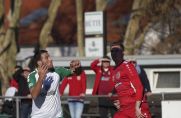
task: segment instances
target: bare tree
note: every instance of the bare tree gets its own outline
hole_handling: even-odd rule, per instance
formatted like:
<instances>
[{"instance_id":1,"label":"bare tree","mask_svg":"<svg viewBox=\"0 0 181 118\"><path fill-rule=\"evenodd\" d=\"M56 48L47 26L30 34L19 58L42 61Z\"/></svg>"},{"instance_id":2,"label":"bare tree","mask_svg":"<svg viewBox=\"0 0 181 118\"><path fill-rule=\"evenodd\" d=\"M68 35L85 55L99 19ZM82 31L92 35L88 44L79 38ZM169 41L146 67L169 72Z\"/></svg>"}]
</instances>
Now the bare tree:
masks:
<instances>
[{"instance_id":1,"label":"bare tree","mask_svg":"<svg viewBox=\"0 0 181 118\"><path fill-rule=\"evenodd\" d=\"M106 9L107 3L107 1L109 0L96 0L96 10L99 11L104 11L105 7Z\"/></svg>"},{"instance_id":2,"label":"bare tree","mask_svg":"<svg viewBox=\"0 0 181 118\"><path fill-rule=\"evenodd\" d=\"M144 41L140 49L141 54L180 54L181 52L180 48L177 48L181 45L180 38L181 15L180 10L181 12L181 4L180 0L163 0L158 1L156 0L152 0L147 6L147 7L145 10L145 15L150 18L149 27L148 26L148 25L144 28L145 30L147 26L147 32L146 30L144 31L146 32L142 33Z\"/></svg>"},{"instance_id":3,"label":"bare tree","mask_svg":"<svg viewBox=\"0 0 181 118\"><path fill-rule=\"evenodd\" d=\"M77 40L79 56L82 56L80 57L84 56L84 47L83 49L84 46L83 41L84 43L83 38L84 38L83 35L83 29L84 31L83 26L83 9L82 0L76 0L76 6L77 20Z\"/></svg>"},{"instance_id":4,"label":"bare tree","mask_svg":"<svg viewBox=\"0 0 181 118\"><path fill-rule=\"evenodd\" d=\"M4 13L4 9L3 0L0 0L0 19L2 19L2 17ZM0 21L1 23L1 20ZM1 26L0 25L0 27L1 27Z\"/></svg>"},{"instance_id":5,"label":"bare tree","mask_svg":"<svg viewBox=\"0 0 181 118\"><path fill-rule=\"evenodd\" d=\"M124 43L126 48L126 54L171 54L171 50L172 50L173 53L179 53L179 50L175 49L170 49L169 48L170 43L176 45L171 47L178 47L178 44L180 39L177 34L180 32L178 26L181 26L180 24L181 17L180 13L181 7L178 5L180 4L179 0L134 0L132 11L129 23L126 31ZM163 48L159 48L164 46L163 45L164 43L165 47Z\"/></svg>"},{"instance_id":6,"label":"bare tree","mask_svg":"<svg viewBox=\"0 0 181 118\"><path fill-rule=\"evenodd\" d=\"M124 44L125 46L125 53L129 55L132 54L134 54L134 50L136 47L135 43L135 39L140 27L139 28L140 20L144 15L145 5L146 7L149 2L149 0L134 0L133 4L132 11L129 22L127 28L125 36Z\"/></svg>"},{"instance_id":7,"label":"bare tree","mask_svg":"<svg viewBox=\"0 0 181 118\"><path fill-rule=\"evenodd\" d=\"M41 31L39 40L40 46L40 48L46 48L48 44L50 39L52 39L51 32L53 25L55 19L57 14L58 9L61 3L61 0L52 0L50 5L49 8L48 13L48 17Z\"/></svg>"},{"instance_id":8,"label":"bare tree","mask_svg":"<svg viewBox=\"0 0 181 118\"><path fill-rule=\"evenodd\" d=\"M0 35L0 69L0 74L2 85L2 93L4 94L6 90L9 85L9 78L12 76L13 72L9 70L11 70L15 67L16 63L17 46L16 43L16 36L15 32L18 26L18 22L20 14L21 0L17 0L15 1L14 2L14 9L9 10L8 16L7 19L9 22L8 29L6 30L4 25L3 24L0 28L0 33L3 35ZM0 4L3 5L3 1L0 1L1 2Z\"/></svg>"}]
</instances>

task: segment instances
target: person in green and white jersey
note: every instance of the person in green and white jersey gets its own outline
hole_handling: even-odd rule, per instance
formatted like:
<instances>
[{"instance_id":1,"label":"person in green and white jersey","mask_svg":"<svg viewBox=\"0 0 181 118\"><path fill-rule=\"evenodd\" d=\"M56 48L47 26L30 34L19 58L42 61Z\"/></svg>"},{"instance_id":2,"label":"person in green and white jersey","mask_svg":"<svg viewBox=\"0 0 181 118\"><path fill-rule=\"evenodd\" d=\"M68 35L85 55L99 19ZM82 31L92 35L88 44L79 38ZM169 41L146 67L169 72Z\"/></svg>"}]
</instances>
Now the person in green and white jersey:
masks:
<instances>
[{"instance_id":1,"label":"person in green and white jersey","mask_svg":"<svg viewBox=\"0 0 181 118\"><path fill-rule=\"evenodd\" d=\"M35 61L36 69L28 75L28 84L32 98L32 109L31 118L63 118L63 114L61 106L61 102L58 88L61 80L66 76L70 76L75 69L76 68L67 69L60 67L54 68L53 65L52 60L49 55L47 50L40 50L35 56Z\"/></svg>"}]
</instances>

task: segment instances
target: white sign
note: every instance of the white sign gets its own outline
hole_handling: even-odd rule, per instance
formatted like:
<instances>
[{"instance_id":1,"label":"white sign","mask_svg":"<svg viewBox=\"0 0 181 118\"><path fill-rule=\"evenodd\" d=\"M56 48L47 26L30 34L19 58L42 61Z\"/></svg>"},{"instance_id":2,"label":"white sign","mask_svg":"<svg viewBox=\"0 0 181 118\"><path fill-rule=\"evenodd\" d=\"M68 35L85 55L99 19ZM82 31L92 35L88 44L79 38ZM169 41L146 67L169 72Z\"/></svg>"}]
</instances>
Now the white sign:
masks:
<instances>
[{"instance_id":1,"label":"white sign","mask_svg":"<svg viewBox=\"0 0 181 118\"><path fill-rule=\"evenodd\" d=\"M85 53L86 57L102 57L103 55L103 38L101 37L95 37L93 38L86 38L85 41Z\"/></svg>"},{"instance_id":2,"label":"white sign","mask_svg":"<svg viewBox=\"0 0 181 118\"><path fill-rule=\"evenodd\" d=\"M103 34L103 12L86 12L85 15L84 26L85 26L84 30L85 28L85 34L88 35Z\"/></svg>"},{"instance_id":3,"label":"white sign","mask_svg":"<svg viewBox=\"0 0 181 118\"><path fill-rule=\"evenodd\" d=\"M161 102L162 110L162 118L181 118L181 110L180 109L181 105L181 101L163 101Z\"/></svg>"}]
</instances>

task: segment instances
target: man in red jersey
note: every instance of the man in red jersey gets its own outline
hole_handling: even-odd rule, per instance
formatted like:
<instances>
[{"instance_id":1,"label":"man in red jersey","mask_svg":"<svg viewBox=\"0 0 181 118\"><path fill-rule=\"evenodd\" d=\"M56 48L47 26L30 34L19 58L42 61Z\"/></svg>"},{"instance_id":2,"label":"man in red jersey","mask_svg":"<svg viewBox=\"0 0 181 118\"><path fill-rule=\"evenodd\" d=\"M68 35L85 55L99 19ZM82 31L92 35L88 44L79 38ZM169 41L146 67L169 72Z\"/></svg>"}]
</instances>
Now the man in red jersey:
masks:
<instances>
[{"instance_id":1,"label":"man in red jersey","mask_svg":"<svg viewBox=\"0 0 181 118\"><path fill-rule=\"evenodd\" d=\"M133 64L130 62L124 60L124 47L121 42L116 42L111 45L111 54L112 58L116 65L113 74L113 78L115 86L115 90L116 90L118 96L118 100L120 104L120 108L116 114L115 113L114 118L145 118L145 117L141 112L140 106L141 104L143 89L143 87L140 80L136 70Z\"/></svg>"},{"instance_id":2,"label":"man in red jersey","mask_svg":"<svg viewBox=\"0 0 181 118\"><path fill-rule=\"evenodd\" d=\"M91 69L96 73L96 77L95 80L92 94L95 95L107 95L112 92L112 90L114 87L114 82L112 80L111 76L113 69L114 68L110 66L110 58L108 56L104 56L104 57L99 59L95 59L91 64ZM114 106L109 98L101 97L99 100L98 105L99 103L99 108L100 118L108 118L109 110L112 117L116 110L114 107ZM98 65L100 62L100 66Z\"/></svg>"}]
</instances>

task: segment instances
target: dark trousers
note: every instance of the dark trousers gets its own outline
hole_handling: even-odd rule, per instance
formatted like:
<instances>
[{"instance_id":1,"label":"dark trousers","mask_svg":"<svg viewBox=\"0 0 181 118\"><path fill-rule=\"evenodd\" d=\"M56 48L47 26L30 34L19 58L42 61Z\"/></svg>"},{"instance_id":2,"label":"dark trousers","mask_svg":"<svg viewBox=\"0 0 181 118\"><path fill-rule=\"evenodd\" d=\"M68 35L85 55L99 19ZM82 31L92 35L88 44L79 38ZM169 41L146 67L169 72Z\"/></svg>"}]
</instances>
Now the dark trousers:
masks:
<instances>
[{"instance_id":1,"label":"dark trousers","mask_svg":"<svg viewBox=\"0 0 181 118\"><path fill-rule=\"evenodd\" d=\"M111 117L112 118L114 114L116 111L116 109L113 104L111 100L107 98L99 98L99 108L100 118L110 118Z\"/></svg>"},{"instance_id":2,"label":"dark trousers","mask_svg":"<svg viewBox=\"0 0 181 118\"><path fill-rule=\"evenodd\" d=\"M30 103L21 103L20 114L20 118L30 118L30 116L32 109L32 104Z\"/></svg>"}]
</instances>

